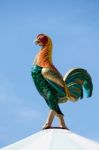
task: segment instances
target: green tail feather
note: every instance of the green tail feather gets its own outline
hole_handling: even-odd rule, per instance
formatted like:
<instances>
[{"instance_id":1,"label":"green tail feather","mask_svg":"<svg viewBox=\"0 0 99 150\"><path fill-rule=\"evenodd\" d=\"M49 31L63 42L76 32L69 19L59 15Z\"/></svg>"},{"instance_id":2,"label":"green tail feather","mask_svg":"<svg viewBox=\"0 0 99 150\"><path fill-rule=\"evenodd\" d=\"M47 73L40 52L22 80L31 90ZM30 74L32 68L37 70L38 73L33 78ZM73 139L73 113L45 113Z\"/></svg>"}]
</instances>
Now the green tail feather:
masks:
<instances>
[{"instance_id":1,"label":"green tail feather","mask_svg":"<svg viewBox=\"0 0 99 150\"><path fill-rule=\"evenodd\" d=\"M64 78L64 80L66 83L66 84L70 91L70 93L75 99L76 102L77 100L83 98L84 92L85 91L86 98L87 97L91 97L93 88L92 80L90 75L89 74L85 69L80 68L77 68L73 69L68 72L67 73Z\"/></svg>"}]
</instances>

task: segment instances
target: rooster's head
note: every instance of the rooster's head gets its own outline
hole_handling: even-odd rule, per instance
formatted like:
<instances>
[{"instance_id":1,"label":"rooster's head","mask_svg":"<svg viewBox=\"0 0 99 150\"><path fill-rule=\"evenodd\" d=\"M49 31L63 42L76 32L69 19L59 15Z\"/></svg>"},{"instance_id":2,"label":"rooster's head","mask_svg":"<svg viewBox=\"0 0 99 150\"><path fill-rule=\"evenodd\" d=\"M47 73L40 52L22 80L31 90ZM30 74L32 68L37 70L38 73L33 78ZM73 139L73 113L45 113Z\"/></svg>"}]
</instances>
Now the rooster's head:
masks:
<instances>
[{"instance_id":1,"label":"rooster's head","mask_svg":"<svg viewBox=\"0 0 99 150\"><path fill-rule=\"evenodd\" d=\"M37 45L41 46L45 46L48 42L49 41L49 37L43 34L39 34L36 38L36 40L34 41Z\"/></svg>"}]
</instances>

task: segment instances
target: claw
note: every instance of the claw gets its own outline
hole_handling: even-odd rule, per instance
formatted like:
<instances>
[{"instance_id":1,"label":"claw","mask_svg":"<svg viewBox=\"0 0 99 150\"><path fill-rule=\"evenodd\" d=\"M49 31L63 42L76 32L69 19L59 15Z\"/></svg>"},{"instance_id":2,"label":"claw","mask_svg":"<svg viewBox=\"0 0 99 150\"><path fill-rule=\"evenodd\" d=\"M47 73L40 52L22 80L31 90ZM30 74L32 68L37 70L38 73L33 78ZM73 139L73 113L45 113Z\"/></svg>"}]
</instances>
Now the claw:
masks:
<instances>
[{"instance_id":1,"label":"claw","mask_svg":"<svg viewBox=\"0 0 99 150\"><path fill-rule=\"evenodd\" d=\"M42 128L44 131L44 129L48 129L52 127L47 123L46 122Z\"/></svg>"}]
</instances>

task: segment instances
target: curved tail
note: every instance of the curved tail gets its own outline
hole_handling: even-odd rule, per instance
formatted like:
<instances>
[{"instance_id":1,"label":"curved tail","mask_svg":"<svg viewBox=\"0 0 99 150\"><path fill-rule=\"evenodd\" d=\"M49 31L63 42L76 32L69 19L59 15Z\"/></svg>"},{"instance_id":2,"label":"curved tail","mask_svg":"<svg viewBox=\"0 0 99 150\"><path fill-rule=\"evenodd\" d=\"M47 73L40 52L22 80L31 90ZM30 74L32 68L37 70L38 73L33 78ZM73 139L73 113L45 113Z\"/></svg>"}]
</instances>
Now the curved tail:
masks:
<instances>
[{"instance_id":1,"label":"curved tail","mask_svg":"<svg viewBox=\"0 0 99 150\"><path fill-rule=\"evenodd\" d=\"M64 79L65 82L67 87L69 88L70 94L73 99L70 100L74 102L77 101L78 99L82 99L85 92L86 97L91 97L92 95L93 87L92 80L90 75L85 69L79 68L74 68L76 69L72 69L67 72L63 79ZM63 101L64 102L65 102L64 98Z\"/></svg>"}]
</instances>

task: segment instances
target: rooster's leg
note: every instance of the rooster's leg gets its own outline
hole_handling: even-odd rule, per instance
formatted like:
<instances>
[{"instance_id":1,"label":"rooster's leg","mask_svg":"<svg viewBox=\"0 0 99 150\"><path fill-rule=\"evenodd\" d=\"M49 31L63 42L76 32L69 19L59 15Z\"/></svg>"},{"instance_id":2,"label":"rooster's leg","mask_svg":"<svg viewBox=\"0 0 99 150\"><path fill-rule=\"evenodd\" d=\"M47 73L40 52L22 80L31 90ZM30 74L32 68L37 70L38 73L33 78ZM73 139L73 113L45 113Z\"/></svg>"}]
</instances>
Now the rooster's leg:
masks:
<instances>
[{"instance_id":1,"label":"rooster's leg","mask_svg":"<svg viewBox=\"0 0 99 150\"><path fill-rule=\"evenodd\" d=\"M65 123L63 116L64 115L58 114L57 115L57 116L59 120L59 127L65 129L69 130Z\"/></svg>"},{"instance_id":2,"label":"rooster's leg","mask_svg":"<svg viewBox=\"0 0 99 150\"><path fill-rule=\"evenodd\" d=\"M55 111L54 110L50 110L48 116L47 120L46 121L46 122L42 128L42 129L46 129L50 128L52 123L55 116Z\"/></svg>"}]
</instances>

